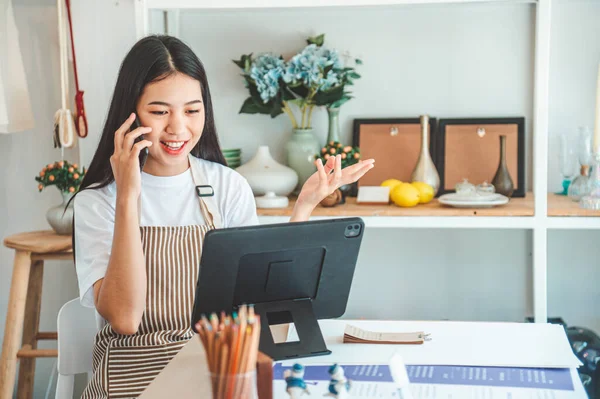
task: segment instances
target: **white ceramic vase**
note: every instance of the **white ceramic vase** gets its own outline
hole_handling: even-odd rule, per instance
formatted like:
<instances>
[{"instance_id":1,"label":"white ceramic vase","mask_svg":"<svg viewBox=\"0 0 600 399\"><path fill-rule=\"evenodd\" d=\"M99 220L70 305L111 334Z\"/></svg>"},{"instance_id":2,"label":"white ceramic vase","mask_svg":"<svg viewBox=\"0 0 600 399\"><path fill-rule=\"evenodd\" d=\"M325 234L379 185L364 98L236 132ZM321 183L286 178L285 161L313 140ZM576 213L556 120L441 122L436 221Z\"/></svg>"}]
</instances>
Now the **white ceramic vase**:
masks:
<instances>
[{"instance_id":1,"label":"white ceramic vase","mask_svg":"<svg viewBox=\"0 0 600 399\"><path fill-rule=\"evenodd\" d=\"M291 168L281 164L274 160L270 153L269 147L264 145L259 147L255 155L251 160L237 168L236 171L246 178L256 198L256 203L258 208L284 208L288 206L288 197L292 192L298 183L298 174Z\"/></svg>"},{"instance_id":2,"label":"white ceramic vase","mask_svg":"<svg viewBox=\"0 0 600 399\"><path fill-rule=\"evenodd\" d=\"M71 235L73 231L73 202L71 202L67 208L67 204L74 194L62 192L61 194L63 199L62 203L48 209L46 213L46 219L55 232L60 235Z\"/></svg>"}]
</instances>

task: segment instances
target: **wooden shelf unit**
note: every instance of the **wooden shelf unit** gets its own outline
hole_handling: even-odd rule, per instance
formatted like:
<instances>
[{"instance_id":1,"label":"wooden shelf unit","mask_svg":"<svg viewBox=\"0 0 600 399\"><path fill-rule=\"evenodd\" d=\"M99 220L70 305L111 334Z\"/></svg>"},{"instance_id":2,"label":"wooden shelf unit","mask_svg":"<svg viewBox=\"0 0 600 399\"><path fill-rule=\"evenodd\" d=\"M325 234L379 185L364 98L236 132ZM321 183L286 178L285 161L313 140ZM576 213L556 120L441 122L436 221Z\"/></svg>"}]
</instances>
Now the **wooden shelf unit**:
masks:
<instances>
[{"instance_id":1,"label":"wooden shelf unit","mask_svg":"<svg viewBox=\"0 0 600 399\"><path fill-rule=\"evenodd\" d=\"M549 204L547 196L548 186L548 148L550 57L552 18L552 0L319 0L265 0L226 0L219 2L208 0L136 0L134 4L136 35L138 39L149 33L149 11L162 9L168 17L170 32L177 36L179 15L187 10L234 9L245 10L250 13L252 9L287 8L369 6L394 7L406 5L413 6L428 4L530 4L535 6L535 27L532 32L534 65L532 105L533 109L531 146L533 154L531 191L536 195L527 198L520 205L518 200L505 208L474 211L436 208L435 204L411 209L396 209L391 207L363 208L351 203L337 210L317 209L314 218L338 217L353 212L364 214L371 211L370 216L362 216L368 226L398 228L519 228L532 230L532 277L533 309L535 322L547 322L547 233L550 228L600 228L600 217L548 217L548 209L563 208ZM260 223L283 222L289 220L286 212L277 215L274 210L259 210ZM490 214L494 212L511 212L508 214ZM455 217L449 212L459 212ZM521 212L528 215L515 216ZM386 212L396 215L389 217ZM326 216L331 211L333 216ZM334 212L340 212L336 217Z\"/></svg>"}]
</instances>

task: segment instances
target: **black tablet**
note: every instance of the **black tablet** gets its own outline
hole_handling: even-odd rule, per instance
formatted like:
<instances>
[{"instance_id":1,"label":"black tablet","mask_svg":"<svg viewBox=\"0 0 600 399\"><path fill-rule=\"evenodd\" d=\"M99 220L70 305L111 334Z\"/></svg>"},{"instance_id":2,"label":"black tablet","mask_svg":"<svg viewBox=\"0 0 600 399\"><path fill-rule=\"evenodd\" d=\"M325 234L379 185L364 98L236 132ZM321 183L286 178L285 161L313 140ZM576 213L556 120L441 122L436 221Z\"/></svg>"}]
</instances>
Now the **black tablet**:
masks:
<instances>
[{"instance_id":1,"label":"black tablet","mask_svg":"<svg viewBox=\"0 0 600 399\"><path fill-rule=\"evenodd\" d=\"M287 358L331 353L326 349L316 319L336 318L344 315L364 231L364 224L361 218L351 217L301 222L252 226L211 230L205 235L191 323L195 325L202 315L224 311L230 313L243 304L253 304L257 313L261 316L261 337L260 350L277 360ZM268 326L292 321L295 325L300 341L294 345L274 344Z\"/></svg>"}]
</instances>

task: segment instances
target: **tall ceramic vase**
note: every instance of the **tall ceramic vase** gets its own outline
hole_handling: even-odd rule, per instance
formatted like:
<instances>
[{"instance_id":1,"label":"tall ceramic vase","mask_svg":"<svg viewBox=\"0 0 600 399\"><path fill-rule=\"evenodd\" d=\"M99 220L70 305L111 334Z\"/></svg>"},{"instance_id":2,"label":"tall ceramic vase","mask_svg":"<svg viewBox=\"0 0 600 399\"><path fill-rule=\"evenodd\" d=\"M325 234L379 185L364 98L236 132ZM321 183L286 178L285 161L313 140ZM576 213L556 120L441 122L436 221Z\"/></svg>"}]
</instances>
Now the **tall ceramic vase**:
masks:
<instances>
[{"instance_id":1,"label":"tall ceramic vase","mask_svg":"<svg viewBox=\"0 0 600 399\"><path fill-rule=\"evenodd\" d=\"M500 135L500 159L498 168L492 181L496 192L504 195L508 197L512 196L514 189L514 185L507 167L506 158L506 135Z\"/></svg>"},{"instance_id":2,"label":"tall ceramic vase","mask_svg":"<svg viewBox=\"0 0 600 399\"><path fill-rule=\"evenodd\" d=\"M425 115L420 116L421 130L421 147L419 157L416 165L411 175L411 181L420 181L429 184L433 189L435 194L437 194L440 186L440 182L439 175L431 156L429 149L429 117Z\"/></svg>"},{"instance_id":3,"label":"tall ceramic vase","mask_svg":"<svg viewBox=\"0 0 600 399\"><path fill-rule=\"evenodd\" d=\"M46 219L55 232L60 235L71 235L73 231L73 227L72 223L73 217L73 202L71 202L67 208L67 204L74 194L62 192L62 203L48 209L46 213Z\"/></svg>"},{"instance_id":4,"label":"tall ceramic vase","mask_svg":"<svg viewBox=\"0 0 600 399\"><path fill-rule=\"evenodd\" d=\"M313 128L306 129L294 129L292 136L286 145L288 165L298 174L298 184L295 190L296 194L300 191L303 185L310 176L316 171L315 160L315 155L319 154L320 148L319 143L313 133Z\"/></svg>"},{"instance_id":5,"label":"tall ceramic vase","mask_svg":"<svg viewBox=\"0 0 600 399\"><path fill-rule=\"evenodd\" d=\"M328 125L328 132L327 143L336 142L340 142L340 132L339 117L339 113L340 109L332 107L327 107L328 119L329 124Z\"/></svg>"}]
</instances>

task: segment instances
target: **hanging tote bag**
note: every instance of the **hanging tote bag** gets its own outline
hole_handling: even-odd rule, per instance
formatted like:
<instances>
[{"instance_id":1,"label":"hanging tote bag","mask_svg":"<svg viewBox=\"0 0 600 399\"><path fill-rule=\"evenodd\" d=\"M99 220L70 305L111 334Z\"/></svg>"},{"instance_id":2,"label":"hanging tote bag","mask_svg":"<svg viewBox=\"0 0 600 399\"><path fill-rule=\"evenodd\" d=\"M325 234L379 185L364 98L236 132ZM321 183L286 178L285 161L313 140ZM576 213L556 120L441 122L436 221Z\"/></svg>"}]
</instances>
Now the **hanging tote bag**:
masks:
<instances>
[{"instance_id":1,"label":"hanging tote bag","mask_svg":"<svg viewBox=\"0 0 600 399\"><path fill-rule=\"evenodd\" d=\"M75 127L73 116L70 110L67 106L68 90L68 65L67 42L66 26L64 20L65 11L64 0L57 0L60 59L61 103L61 108L55 113L54 122L54 143L55 147L68 148L73 146L76 128Z\"/></svg>"}]
</instances>

